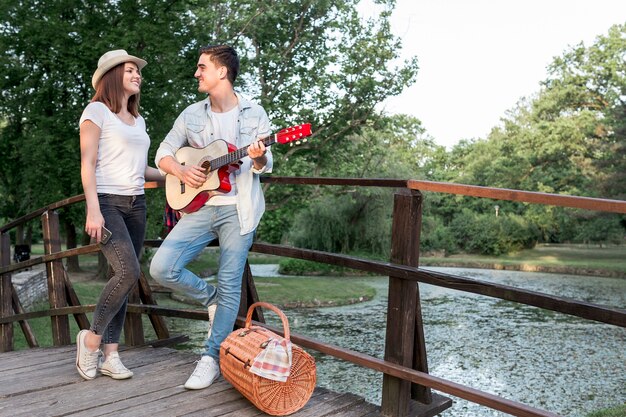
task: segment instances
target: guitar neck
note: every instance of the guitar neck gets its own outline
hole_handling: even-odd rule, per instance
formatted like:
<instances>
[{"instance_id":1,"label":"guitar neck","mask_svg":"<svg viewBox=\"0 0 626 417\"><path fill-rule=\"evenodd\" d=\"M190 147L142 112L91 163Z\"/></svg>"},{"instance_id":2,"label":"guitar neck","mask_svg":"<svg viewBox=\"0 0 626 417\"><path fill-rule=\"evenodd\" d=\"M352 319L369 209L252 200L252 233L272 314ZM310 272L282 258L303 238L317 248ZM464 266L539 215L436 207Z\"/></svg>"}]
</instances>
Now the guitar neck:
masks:
<instances>
[{"instance_id":1,"label":"guitar neck","mask_svg":"<svg viewBox=\"0 0 626 417\"><path fill-rule=\"evenodd\" d=\"M247 156L248 155L247 151L249 144L232 152L230 152L214 159L208 161L211 171L213 171L233 163ZM266 147L273 145L277 142L277 134L273 134L261 140Z\"/></svg>"}]
</instances>

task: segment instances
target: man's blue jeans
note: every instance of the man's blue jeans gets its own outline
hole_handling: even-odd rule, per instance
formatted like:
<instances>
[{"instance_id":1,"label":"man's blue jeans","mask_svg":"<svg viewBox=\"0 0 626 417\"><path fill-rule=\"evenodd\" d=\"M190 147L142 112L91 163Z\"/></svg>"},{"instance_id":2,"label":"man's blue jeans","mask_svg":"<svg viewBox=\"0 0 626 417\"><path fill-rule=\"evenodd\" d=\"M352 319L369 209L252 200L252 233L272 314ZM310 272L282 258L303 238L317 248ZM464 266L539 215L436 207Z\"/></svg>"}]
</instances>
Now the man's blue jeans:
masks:
<instances>
[{"instance_id":1,"label":"man's blue jeans","mask_svg":"<svg viewBox=\"0 0 626 417\"><path fill-rule=\"evenodd\" d=\"M205 343L205 351L202 355L209 355L219 362L219 346L233 329L236 320L240 302L243 271L254 236L254 231L242 236L236 206L205 206L196 212L184 215L162 243L152 260L149 273L159 283L185 295L207 306L218 303L210 338ZM220 252L217 288L209 284L192 272L184 268L214 239L219 239Z\"/></svg>"}]
</instances>

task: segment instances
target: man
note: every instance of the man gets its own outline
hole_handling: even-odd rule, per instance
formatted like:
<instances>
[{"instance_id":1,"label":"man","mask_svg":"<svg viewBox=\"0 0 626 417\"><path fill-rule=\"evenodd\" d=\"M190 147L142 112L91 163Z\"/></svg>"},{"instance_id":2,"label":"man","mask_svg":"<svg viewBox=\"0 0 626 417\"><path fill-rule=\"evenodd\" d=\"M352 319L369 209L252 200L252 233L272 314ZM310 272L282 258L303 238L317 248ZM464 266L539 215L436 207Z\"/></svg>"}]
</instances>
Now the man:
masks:
<instances>
[{"instance_id":1,"label":"man","mask_svg":"<svg viewBox=\"0 0 626 417\"><path fill-rule=\"evenodd\" d=\"M240 168L229 175L232 191L212 196L199 210L184 215L162 243L151 263L150 273L155 280L198 301L209 308L209 334L205 343L205 350L194 371L185 384L186 389L200 389L208 387L219 375L219 345L233 329L239 306L243 271L256 228L265 210L265 204L258 175L272 170L272 154L259 139L270 135L270 123L265 110L235 92L233 86L239 70L239 60L234 48L224 45L201 47L195 78L199 82L198 91L209 94L207 99L191 105L182 112L157 151L155 161L161 172L176 176L184 187L197 189L206 181L209 174L201 166L182 163L175 158L176 151L184 145L202 149L219 138L227 141L238 149L247 146L247 157L242 158ZM210 285L184 267L215 238L219 239L220 253L217 287Z\"/></svg>"}]
</instances>

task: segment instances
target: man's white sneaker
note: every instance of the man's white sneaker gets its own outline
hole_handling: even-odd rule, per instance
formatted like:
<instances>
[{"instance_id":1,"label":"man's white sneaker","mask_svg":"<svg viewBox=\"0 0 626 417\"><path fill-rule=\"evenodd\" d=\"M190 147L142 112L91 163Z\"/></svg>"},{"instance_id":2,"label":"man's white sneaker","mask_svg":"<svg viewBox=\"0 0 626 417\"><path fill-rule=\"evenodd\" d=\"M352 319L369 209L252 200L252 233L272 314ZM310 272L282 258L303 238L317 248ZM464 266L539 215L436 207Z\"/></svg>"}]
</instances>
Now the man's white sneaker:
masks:
<instances>
[{"instance_id":1,"label":"man's white sneaker","mask_svg":"<svg viewBox=\"0 0 626 417\"><path fill-rule=\"evenodd\" d=\"M111 352L107 360L103 362L99 367L102 374L110 377L117 380L126 379L133 377L133 372L127 369L120 360L118 352Z\"/></svg>"},{"instance_id":2,"label":"man's white sneaker","mask_svg":"<svg viewBox=\"0 0 626 417\"><path fill-rule=\"evenodd\" d=\"M77 334L76 341L77 350L76 361L76 367L79 373L84 379L89 380L96 378L97 364L100 351L98 350L92 352L88 350L85 344L85 340L90 330L82 330Z\"/></svg>"},{"instance_id":3,"label":"man's white sneaker","mask_svg":"<svg viewBox=\"0 0 626 417\"><path fill-rule=\"evenodd\" d=\"M208 387L219 377L220 373L219 366L215 359L209 356L202 356L202 358L198 361L195 369L184 385L185 388L190 389L202 389Z\"/></svg>"},{"instance_id":4,"label":"man's white sneaker","mask_svg":"<svg viewBox=\"0 0 626 417\"><path fill-rule=\"evenodd\" d=\"M215 313L217 308L217 304L211 304L213 305L209 305L207 309L208 311L209 322L208 326L207 339L210 338L211 334L212 327L214 322Z\"/></svg>"}]
</instances>

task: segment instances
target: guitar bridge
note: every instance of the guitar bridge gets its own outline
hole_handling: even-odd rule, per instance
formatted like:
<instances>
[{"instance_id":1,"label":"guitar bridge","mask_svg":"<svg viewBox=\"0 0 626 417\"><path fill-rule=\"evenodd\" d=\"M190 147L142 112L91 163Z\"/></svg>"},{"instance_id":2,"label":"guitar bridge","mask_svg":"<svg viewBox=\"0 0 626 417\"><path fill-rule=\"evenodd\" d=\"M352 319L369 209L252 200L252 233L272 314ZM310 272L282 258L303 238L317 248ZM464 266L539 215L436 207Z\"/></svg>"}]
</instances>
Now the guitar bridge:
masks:
<instances>
[{"instance_id":1,"label":"guitar bridge","mask_svg":"<svg viewBox=\"0 0 626 417\"><path fill-rule=\"evenodd\" d=\"M180 194L184 194L185 192L185 183L182 181L180 181ZM185 162L182 162L181 165L185 165Z\"/></svg>"}]
</instances>

